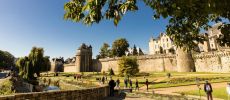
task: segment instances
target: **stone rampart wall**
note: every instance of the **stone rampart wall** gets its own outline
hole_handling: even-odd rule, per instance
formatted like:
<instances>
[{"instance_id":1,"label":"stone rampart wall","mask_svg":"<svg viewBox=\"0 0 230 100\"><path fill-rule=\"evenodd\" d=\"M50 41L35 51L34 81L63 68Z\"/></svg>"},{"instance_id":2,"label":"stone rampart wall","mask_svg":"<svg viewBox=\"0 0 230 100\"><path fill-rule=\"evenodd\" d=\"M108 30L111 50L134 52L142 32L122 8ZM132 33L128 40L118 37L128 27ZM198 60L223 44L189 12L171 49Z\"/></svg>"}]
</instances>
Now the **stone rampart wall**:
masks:
<instances>
[{"instance_id":1,"label":"stone rampart wall","mask_svg":"<svg viewBox=\"0 0 230 100\"><path fill-rule=\"evenodd\" d=\"M177 70L176 63L176 56L174 55L146 55L144 56L139 56L137 57L137 61L139 65L140 72L145 72L162 71L175 71ZM100 67L98 68L101 68L101 71L108 71L109 68L111 68L115 71L118 71L118 63L121 58L115 57L117 58L110 58L104 59L100 59L98 64L94 66Z\"/></svg>"},{"instance_id":2,"label":"stone rampart wall","mask_svg":"<svg viewBox=\"0 0 230 100\"><path fill-rule=\"evenodd\" d=\"M76 72L77 70L76 66L74 65L76 64L64 64L64 72Z\"/></svg>"},{"instance_id":3,"label":"stone rampart wall","mask_svg":"<svg viewBox=\"0 0 230 100\"><path fill-rule=\"evenodd\" d=\"M209 53L197 54L199 55L194 55L194 60L197 73L198 72L230 72L230 52L207 52Z\"/></svg>"},{"instance_id":4,"label":"stone rampart wall","mask_svg":"<svg viewBox=\"0 0 230 100\"><path fill-rule=\"evenodd\" d=\"M109 87L107 86L103 87L100 87L87 89L77 90L59 91L46 92L42 92L26 93L17 94L13 95L5 96L0 96L0 100L102 100L109 95Z\"/></svg>"},{"instance_id":5,"label":"stone rampart wall","mask_svg":"<svg viewBox=\"0 0 230 100\"><path fill-rule=\"evenodd\" d=\"M230 72L230 52L220 52L214 51L216 52L209 52L198 54L193 55L193 57L195 65L196 72ZM138 56L137 59L139 66L140 72L161 72L165 71L168 72L177 71L177 68L176 55L146 55L144 56ZM101 59L95 64L94 62L94 65L96 68L100 68L99 71L108 71L109 68L111 68L115 71L118 71L118 63L121 58L117 57L115 58L111 58Z\"/></svg>"}]
</instances>

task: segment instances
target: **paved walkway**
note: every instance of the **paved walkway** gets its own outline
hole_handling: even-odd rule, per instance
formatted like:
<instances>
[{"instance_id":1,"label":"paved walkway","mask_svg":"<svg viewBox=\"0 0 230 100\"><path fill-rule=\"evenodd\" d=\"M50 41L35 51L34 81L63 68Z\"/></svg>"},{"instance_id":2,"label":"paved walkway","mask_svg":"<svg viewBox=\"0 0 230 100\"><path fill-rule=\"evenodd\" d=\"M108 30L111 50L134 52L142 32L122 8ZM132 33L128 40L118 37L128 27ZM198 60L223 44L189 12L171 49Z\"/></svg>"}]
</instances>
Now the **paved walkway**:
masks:
<instances>
[{"instance_id":1,"label":"paved walkway","mask_svg":"<svg viewBox=\"0 0 230 100\"><path fill-rule=\"evenodd\" d=\"M173 87L165 88L153 89L149 89L149 91L147 92L146 90L146 86L144 86L140 88L140 92L143 92L151 93L154 91L154 93L161 94L176 95L182 95L178 93L175 92L189 91L194 90L198 90L197 86L195 85L190 85L188 86L183 86ZM224 83L212 83L212 87L215 88L221 88L226 86L226 82L222 82ZM221 100L223 99L214 98L214 100ZM192 97L198 97L199 99L199 96L189 96ZM201 85L201 89L203 89L203 85ZM201 97L205 99L207 98L205 97Z\"/></svg>"},{"instance_id":2,"label":"paved walkway","mask_svg":"<svg viewBox=\"0 0 230 100\"><path fill-rule=\"evenodd\" d=\"M141 87L139 91L137 92L147 93L151 93L152 93L154 89L154 93L160 94L173 95L182 95L178 93L175 92L189 91L194 90L198 90L197 86L195 85L190 85L188 86L183 86L173 87L165 88L153 89L149 89L149 91L148 92L146 91L146 87L145 86ZM154 100L152 99L143 97L133 96L126 96L125 100ZM221 88L226 86L226 82L221 82L223 83L212 83L212 87L215 88ZM104 100L122 100L122 99L115 97L109 97ZM199 98L199 96L189 95L188 95L189 97L198 98ZM214 100L222 100L224 99L214 98ZM206 100L206 97L202 96L201 98L205 100ZM203 85L201 85L202 90L203 89Z\"/></svg>"}]
</instances>

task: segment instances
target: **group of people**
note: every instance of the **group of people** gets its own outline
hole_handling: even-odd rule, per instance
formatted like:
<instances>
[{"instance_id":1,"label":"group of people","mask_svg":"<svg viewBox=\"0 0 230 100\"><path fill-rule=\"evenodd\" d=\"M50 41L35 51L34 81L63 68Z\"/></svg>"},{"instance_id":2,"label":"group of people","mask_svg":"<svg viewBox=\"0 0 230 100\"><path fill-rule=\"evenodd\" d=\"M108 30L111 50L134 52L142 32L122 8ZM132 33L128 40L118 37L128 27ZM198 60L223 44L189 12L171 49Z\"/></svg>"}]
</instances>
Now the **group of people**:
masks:
<instances>
[{"instance_id":1,"label":"group of people","mask_svg":"<svg viewBox=\"0 0 230 100\"><path fill-rule=\"evenodd\" d=\"M125 84L124 88L128 88L128 84L129 84L129 88L132 89L133 87L133 81L131 79L127 78L124 79L124 84ZM135 84L135 90L139 90L139 84L138 79L136 79ZM120 81L118 78L116 82L118 83L117 88L121 88L120 87L119 85Z\"/></svg>"},{"instance_id":2,"label":"group of people","mask_svg":"<svg viewBox=\"0 0 230 100\"><path fill-rule=\"evenodd\" d=\"M110 96L114 96L114 89L115 87L119 89L120 89L120 81L119 77L116 81L112 79L112 76L109 82L110 90ZM133 83L132 79L126 78L124 80L124 88L134 89L133 88ZM135 90L138 90L139 92L139 84L138 79L136 79L135 84ZM148 92L148 87L149 83L147 78L145 84L146 84L147 90ZM102 77L102 81L103 83L103 79ZM128 86L129 83L129 88Z\"/></svg>"},{"instance_id":3,"label":"group of people","mask_svg":"<svg viewBox=\"0 0 230 100\"><path fill-rule=\"evenodd\" d=\"M106 81L107 83L107 76L103 76L95 79L97 80L103 84L105 84Z\"/></svg>"}]
</instances>

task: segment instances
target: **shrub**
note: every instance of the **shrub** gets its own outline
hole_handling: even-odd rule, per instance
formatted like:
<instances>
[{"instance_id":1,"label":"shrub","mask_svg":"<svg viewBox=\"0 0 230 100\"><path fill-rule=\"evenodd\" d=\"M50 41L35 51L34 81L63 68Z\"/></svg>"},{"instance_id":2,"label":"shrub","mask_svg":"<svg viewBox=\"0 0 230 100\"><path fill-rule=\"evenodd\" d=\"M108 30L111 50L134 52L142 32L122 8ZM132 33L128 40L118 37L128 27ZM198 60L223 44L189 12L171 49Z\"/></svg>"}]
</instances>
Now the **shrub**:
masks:
<instances>
[{"instance_id":1,"label":"shrub","mask_svg":"<svg viewBox=\"0 0 230 100\"><path fill-rule=\"evenodd\" d=\"M0 95L7 95L11 94L15 92L12 88L13 87L13 83L9 80L6 80L2 82L0 86Z\"/></svg>"},{"instance_id":2,"label":"shrub","mask_svg":"<svg viewBox=\"0 0 230 100\"><path fill-rule=\"evenodd\" d=\"M113 69L111 67L109 70L109 75L115 75Z\"/></svg>"},{"instance_id":3,"label":"shrub","mask_svg":"<svg viewBox=\"0 0 230 100\"><path fill-rule=\"evenodd\" d=\"M122 59L118 62L119 66L119 75L122 76L133 76L139 72L139 70L138 66L139 66L137 62L137 59L134 57L122 57Z\"/></svg>"}]
</instances>

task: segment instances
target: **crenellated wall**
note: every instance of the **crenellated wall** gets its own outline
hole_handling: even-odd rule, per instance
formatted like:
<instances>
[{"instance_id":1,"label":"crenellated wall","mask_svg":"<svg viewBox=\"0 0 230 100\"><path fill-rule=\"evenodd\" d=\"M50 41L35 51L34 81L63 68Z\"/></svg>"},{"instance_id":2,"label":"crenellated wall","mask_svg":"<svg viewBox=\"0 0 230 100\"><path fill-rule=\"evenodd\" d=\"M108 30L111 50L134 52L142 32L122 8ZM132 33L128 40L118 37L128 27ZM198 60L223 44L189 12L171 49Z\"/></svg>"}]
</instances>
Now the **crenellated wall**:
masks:
<instances>
[{"instance_id":1,"label":"crenellated wall","mask_svg":"<svg viewBox=\"0 0 230 100\"><path fill-rule=\"evenodd\" d=\"M139 65L140 72L147 72L160 71L158 72L165 71L175 71L177 70L176 61L176 56L174 55L145 55L143 56L139 56L137 57L137 61ZM96 66L102 69L100 70L102 71L108 71L109 68L111 68L115 71L118 71L118 63L121 58L115 57L117 58L112 58L100 59L98 64L97 65L93 64Z\"/></svg>"}]
</instances>

